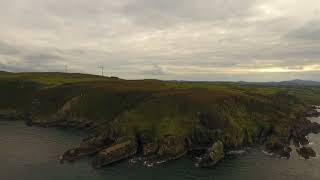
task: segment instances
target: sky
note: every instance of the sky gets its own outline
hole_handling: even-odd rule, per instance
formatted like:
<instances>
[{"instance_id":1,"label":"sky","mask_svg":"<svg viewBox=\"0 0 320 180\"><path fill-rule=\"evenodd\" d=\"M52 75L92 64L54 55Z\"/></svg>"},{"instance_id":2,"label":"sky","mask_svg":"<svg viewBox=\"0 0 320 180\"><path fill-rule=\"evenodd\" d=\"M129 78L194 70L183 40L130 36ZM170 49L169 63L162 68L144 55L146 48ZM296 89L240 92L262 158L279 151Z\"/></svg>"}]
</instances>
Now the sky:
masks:
<instances>
[{"instance_id":1,"label":"sky","mask_svg":"<svg viewBox=\"0 0 320 180\"><path fill-rule=\"evenodd\" d=\"M320 0L314 0L66 0L0 0L0 70L18 72L41 71L65 71L66 65L69 72L75 72L97 74L101 71L98 67L103 66L106 75L130 79L196 80L203 81L276 81L295 79L315 80L320 81Z\"/></svg>"}]
</instances>

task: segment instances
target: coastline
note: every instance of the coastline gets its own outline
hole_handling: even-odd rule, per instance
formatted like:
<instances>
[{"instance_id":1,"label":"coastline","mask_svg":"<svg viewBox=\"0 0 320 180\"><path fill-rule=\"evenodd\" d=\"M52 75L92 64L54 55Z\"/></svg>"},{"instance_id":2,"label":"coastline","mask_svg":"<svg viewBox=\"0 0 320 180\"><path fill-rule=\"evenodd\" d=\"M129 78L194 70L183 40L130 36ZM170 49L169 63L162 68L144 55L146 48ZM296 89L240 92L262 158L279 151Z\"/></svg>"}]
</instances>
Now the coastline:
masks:
<instances>
[{"instance_id":1,"label":"coastline","mask_svg":"<svg viewBox=\"0 0 320 180\"><path fill-rule=\"evenodd\" d=\"M189 153L194 154L193 161L201 167L213 166L225 157L226 153L257 145L263 146L267 152L276 154L281 157L289 158L293 149L290 146L292 142L305 159L313 157L315 153L312 149L303 146L310 143L306 137L309 133L320 133L320 125L309 121L306 117L320 115L315 109L320 106L311 106L307 104L319 104L320 94L316 94L314 89L284 87L261 87L225 84L185 83L167 82L152 80L141 80L133 81L103 78L96 80L74 81L74 77L66 84L69 75L62 74L59 80L53 75L49 75L45 81L39 81L33 74L29 80L6 77L0 80L1 90L0 115L11 120L22 119L30 126L75 128L85 130L90 133L78 146L67 151L61 156L61 162L72 162L87 156L93 156L92 166L98 168L110 165L126 159L140 156L147 165L177 160Z\"/></svg>"}]
</instances>

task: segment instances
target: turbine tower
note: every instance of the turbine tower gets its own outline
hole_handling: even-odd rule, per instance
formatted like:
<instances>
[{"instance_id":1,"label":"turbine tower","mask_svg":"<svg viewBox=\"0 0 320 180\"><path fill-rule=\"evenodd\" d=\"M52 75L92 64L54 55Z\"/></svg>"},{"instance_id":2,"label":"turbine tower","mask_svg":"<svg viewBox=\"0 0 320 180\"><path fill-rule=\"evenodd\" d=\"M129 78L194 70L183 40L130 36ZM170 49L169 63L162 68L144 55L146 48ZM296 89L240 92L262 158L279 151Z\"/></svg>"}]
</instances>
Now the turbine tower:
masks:
<instances>
[{"instance_id":1,"label":"turbine tower","mask_svg":"<svg viewBox=\"0 0 320 180\"><path fill-rule=\"evenodd\" d=\"M104 66L100 66L97 68L101 69L101 75L104 76Z\"/></svg>"}]
</instances>

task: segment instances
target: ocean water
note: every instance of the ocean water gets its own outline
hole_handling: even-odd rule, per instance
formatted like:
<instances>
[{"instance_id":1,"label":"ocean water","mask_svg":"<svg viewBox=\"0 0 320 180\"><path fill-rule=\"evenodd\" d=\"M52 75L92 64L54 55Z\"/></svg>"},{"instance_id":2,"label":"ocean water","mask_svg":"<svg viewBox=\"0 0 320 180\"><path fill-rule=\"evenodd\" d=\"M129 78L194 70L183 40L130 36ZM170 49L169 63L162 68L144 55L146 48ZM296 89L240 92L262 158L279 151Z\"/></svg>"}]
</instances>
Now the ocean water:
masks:
<instances>
[{"instance_id":1,"label":"ocean water","mask_svg":"<svg viewBox=\"0 0 320 180\"><path fill-rule=\"evenodd\" d=\"M261 149L257 148L250 149L245 152L234 157L225 159L215 167L204 169L194 167L191 161L187 158L161 165L147 168L137 164L131 165L125 161L115 165L98 170L91 168L89 159L84 159L73 164L65 164L61 165L58 160L60 155L66 150L79 144L84 135L81 131L51 128L47 129L27 126L22 122L18 122L0 121L0 180L104 180L108 179L113 180L210 180L277 180L320 180L320 159L303 160L294 152L291 159L281 159L269 156L263 153ZM310 135L311 145L320 154L320 134L318 135ZM311 120L320 122L320 118L314 118Z\"/></svg>"}]
</instances>

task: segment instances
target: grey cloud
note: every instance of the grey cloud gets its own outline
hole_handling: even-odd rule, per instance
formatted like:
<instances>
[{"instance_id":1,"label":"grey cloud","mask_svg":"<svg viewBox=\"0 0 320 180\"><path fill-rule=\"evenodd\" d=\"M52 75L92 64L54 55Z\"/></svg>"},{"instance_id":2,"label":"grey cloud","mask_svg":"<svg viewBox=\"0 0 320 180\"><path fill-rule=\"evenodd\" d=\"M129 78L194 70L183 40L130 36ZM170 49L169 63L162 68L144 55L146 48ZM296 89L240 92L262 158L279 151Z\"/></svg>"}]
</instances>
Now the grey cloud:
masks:
<instances>
[{"instance_id":1,"label":"grey cloud","mask_svg":"<svg viewBox=\"0 0 320 180\"><path fill-rule=\"evenodd\" d=\"M241 1L225 0L203 0L199 1L189 0L160 0L162 1L154 0L131 0L125 7L122 11L126 14L137 23L157 28L161 27L161 28L165 27L169 25L173 25L186 23L203 22L209 22L213 23L216 21L225 21L233 18L237 18L250 15L254 11L252 7L258 0L245 0Z\"/></svg>"},{"instance_id":2,"label":"grey cloud","mask_svg":"<svg viewBox=\"0 0 320 180\"><path fill-rule=\"evenodd\" d=\"M162 67L157 65L154 65L150 67L149 66L147 70L142 70L141 73L145 75L159 76L166 75L167 73Z\"/></svg>"},{"instance_id":3,"label":"grey cloud","mask_svg":"<svg viewBox=\"0 0 320 180\"><path fill-rule=\"evenodd\" d=\"M7 55L13 55L18 54L18 49L16 47L9 44L5 42L1 41L0 42L0 54Z\"/></svg>"},{"instance_id":4,"label":"grey cloud","mask_svg":"<svg viewBox=\"0 0 320 180\"><path fill-rule=\"evenodd\" d=\"M72 71L99 74L98 66L103 65L110 74L126 78L149 78L197 80L251 80L282 79L296 77L317 79L319 72L292 72L289 77L287 73L263 73L231 74L229 70L276 68L295 71L303 70L307 66L320 64L319 21L320 15L304 13L310 11L316 7L317 0L307 0L315 3L305 3L298 7L289 0L280 1L286 5L279 7L276 0L244 0L240 1L228 0L161 0L124 0L120 1L102 0L41 0L0 0L0 19L3 25L0 31L0 68L15 71L61 71L66 63ZM179 67L183 71L183 67L208 72L200 74L197 72L171 72L165 67ZM211 72L205 68L217 69L217 72Z\"/></svg>"},{"instance_id":5,"label":"grey cloud","mask_svg":"<svg viewBox=\"0 0 320 180\"><path fill-rule=\"evenodd\" d=\"M300 27L289 32L286 36L288 38L300 40L315 41L319 41L320 39L320 19L313 19L311 20Z\"/></svg>"}]
</instances>

